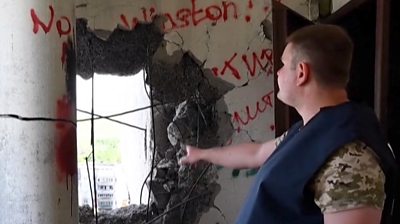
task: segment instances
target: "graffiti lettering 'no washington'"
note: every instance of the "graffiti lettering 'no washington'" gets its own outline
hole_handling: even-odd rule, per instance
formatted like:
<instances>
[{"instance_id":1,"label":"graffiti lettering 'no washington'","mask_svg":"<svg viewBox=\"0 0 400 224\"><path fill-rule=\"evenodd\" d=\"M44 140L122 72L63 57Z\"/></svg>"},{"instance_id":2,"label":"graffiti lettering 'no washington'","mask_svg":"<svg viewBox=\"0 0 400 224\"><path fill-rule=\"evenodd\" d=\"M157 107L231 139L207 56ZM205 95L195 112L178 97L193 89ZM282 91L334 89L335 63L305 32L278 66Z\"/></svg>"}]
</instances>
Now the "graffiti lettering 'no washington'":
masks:
<instances>
[{"instance_id":1,"label":"graffiti lettering 'no washington'","mask_svg":"<svg viewBox=\"0 0 400 224\"><path fill-rule=\"evenodd\" d=\"M190 0L191 5L188 7L178 9L176 12L165 12L158 14L156 8L152 7L148 8L144 7L141 8L141 12L139 17L133 17L130 21L125 14L121 14L120 17L122 24L126 27L130 29L134 29L140 20L148 23L152 22L155 16L159 15L163 16L166 20L163 25L164 31L166 32L191 26L195 27L201 24L208 22L214 23L221 22L226 22L230 20L238 20L238 8L237 4L231 1L222 1L221 4L213 4L203 7L198 7L197 0Z\"/></svg>"},{"instance_id":2,"label":"graffiti lettering 'no washington'","mask_svg":"<svg viewBox=\"0 0 400 224\"><path fill-rule=\"evenodd\" d=\"M50 13L50 17L49 22L45 23L40 19L39 18L35 10L31 8L31 16L33 24L33 31L36 35L39 31L39 28L42 28L45 33L46 34L51 31L52 27L54 23L55 14L53 6L49 6ZM65 16L61 16L56 20L56 25L57 31L60 37L64 35L69 35L72 31L72 26L69 18Z\"/></svg>"},{"instance_id":3,"label":"graffiti lettering 'no washington'","mask_svg":"<svg viewBox=\"0 0 400 224\"><path fill-rule=\"evenodd\" d=\"M56 26L56 29L58 34L60 38L64 36L69 36L73 31L71 30L73 30L70 18L69 18L65 16L60 16L55 20L55 11L52 5L49 6L49 11L50 15L48 21L46 22L39 18L35 9L31 9L30 12L31 17L33 25L33 32L34 34L38 34L40 29L41 28L45 34L48 34L52 29L55 22ZM63 66L66 62L66 58L68 42L63 42L61 49L62 49L61 58L61 62Z\"/></svg>"}]
</instances>

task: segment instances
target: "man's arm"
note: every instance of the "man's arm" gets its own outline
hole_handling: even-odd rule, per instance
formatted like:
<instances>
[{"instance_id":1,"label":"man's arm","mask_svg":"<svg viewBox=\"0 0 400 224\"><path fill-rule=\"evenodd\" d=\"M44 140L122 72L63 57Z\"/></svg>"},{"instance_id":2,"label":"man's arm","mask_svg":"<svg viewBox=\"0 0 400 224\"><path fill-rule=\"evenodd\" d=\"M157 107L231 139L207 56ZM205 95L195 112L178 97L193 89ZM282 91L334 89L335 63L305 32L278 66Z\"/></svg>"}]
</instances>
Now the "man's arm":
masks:
<instances>
[{"instance_id":1,"label":"man's arm","mask_svg":"<svg viewBox=\"0 0 400 224\"><path fill-rule=\"evenodd\" d=\"M363 208L359 208L348 210L332 213L325 213L324 216L324 223L327 224L339 224L337 223L344 224L379 224L381 219L382 210L372 207L361 207Z\"/></svg>"},{"instance_id":2,"label":"man's arm","mask_svg":"<svg viewBox=\"0 0 400 224\"><path fill-rule=\"evenodd\" d=\"M314 180L315 202L320 207L324 217L324 224L379 224L385 199L384 185L385 181L385 176L379 164L378 159L371 148L361 141L356 141L347 144L336 152L321 169L317 174Z\"/></svg>"},{"instance_id":3,"label":"man's arm","mask_svg":"<svg viewBox=\"0 0 400 224\"><path fill-rule=\"evenodd\" d=\"M256 168L260 167L276 148L275 139L269 141L262 144L250 143L241 144L222 147L216 147L208 149L201 149L191 146L186 146L187 155L181 158L180 161L181 164L192 164L197 162L201 160L226 167L233 168Z\"/></svg>"}]
</instances>

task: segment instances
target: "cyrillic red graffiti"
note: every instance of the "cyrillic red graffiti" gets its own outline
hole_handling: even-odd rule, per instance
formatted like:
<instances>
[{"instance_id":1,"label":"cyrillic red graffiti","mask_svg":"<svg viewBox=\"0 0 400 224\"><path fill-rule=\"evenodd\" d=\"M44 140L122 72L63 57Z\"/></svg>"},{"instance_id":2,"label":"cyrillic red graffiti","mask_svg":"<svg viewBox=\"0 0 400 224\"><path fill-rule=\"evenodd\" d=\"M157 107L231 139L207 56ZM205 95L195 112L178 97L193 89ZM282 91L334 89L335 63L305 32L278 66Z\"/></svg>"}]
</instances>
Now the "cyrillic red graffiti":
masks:
<instances>
[{"instance_id":1,"label":"cyrillic red graffiti","mask_svg":"<svg viewBox=\"0 0 400 224\"><path fill-rule=\"evenodd\" d=\"M179 29L191 26L197 26L205 22L225 22L232 19L236 20L238 17L238 11L237 6L234 2L224 1L220 4L210 5L202 8L198 8L196 0L191 0L191 4L190 8L183 8L179 9L174 13L165 12L160 14L168 20L164 24L164 31L167 32L172 30ZM150 9L143 7L141 13L141 17L140 19L136 17L132 18L130 25L127 18L124 14L120 14L120 18L123 25L130 29L134 29L136 27L137 21L141 20L148 23L152 21L157 14L157 11L155 7L150 7Z\"/></svg>"},{"instance_id":2,"label":"cyrillic red graffiti","mask_svg":"<svg viewBox=\"0 0 400 224\"><path fill-rule=\"evenodd\" d=\"M232 65L232 61L236 58L237 54L236 52L229 60L224 62L224 66L220 73L219 70L217 67L212 68L212 70L215 76L218 76L218 74L223 75L224 75L227 69L229 69L230 70L232 75L237 79L240 80L241 78L239 71Z\"/></svg>"},{"instance_id":3,"label":"cyrillic red graffiti","mask_svg":"<svg viewBox=\"0 0 400 224\"><path fill-rule=\"evenodd\" d=\"M33 24L33 33L37 34L39 31L40 26L43 30L45 34L46 34L51 31L52 27L54 23L55 14L53 6L49 5L50 14L50 18L47 24L44 23L37 15L36 11L33 9L31 9L31 16ZM71 32L72 28L71 23L69 18L65 16L62 16L56 21L57 31L60 37L64 35L69 35ZM66 28L63 28L63 23L67 24Z\"/></svg>"},{"instance_id":4,"label":"cyrillic red graffiti","mask_svg":"<svg viewBox=\"0 0 400 224\"><path fill-rule=\"evenodd\" d=\"M247 68L250 73L251 76L254 77L256 73L257 67L261 68L264 71L268 73L266 74L272 74L273 70L272 71L272 66L269 66L269 71L267 72L268 65L272 65L273 61L273 57L272 50L270 49L263 49L261 53L261 56L258 56L254 51L252 54L253 57L252 58L253 62L251 67L247 56L248 55L243 55L242 58L243 62L245 63ZM263 64L262 63L260 60L267 61L267 63Z\"/></svg>"},{"instance_id":5,"label":"cyrillic red graffiti","mask_svg":"<svg viewBox=\"0 0 400 224\"><path fill-rule=\"evenodd\" d=\"M241 80L242 76L239 71L239 69L235 66L239 66L238 63L242 63L246 66L247 70L251 77L254 77L261 70L265 72L267 76L273 74L273 54L271 49L262 49L259 54L255 52L251 53L251 59L249 59L248 55L242 55L241 60L236 60L237 52L228 60L224 62L224 66L221 71L218 67L211 68L215 76L222 76L226 74L227 69L229 69L231 73L237 80Z\"/></svg>"},{"instance_id":6,"label":"cyrillic red graffiti","mask_svg":"<svg viewBox=\"0 0 400 224\"><path fill-rule=\"evenodd\" d=\"M255 120L263 113L269 108L273 108L272 97L273 91L271 91L266 94L259 100L257 101L255 106L249 107L251 106L246 106L245 109L246 113L242 117L239 112L235 111L233 114L232 122L236 123L237 127L236 132L240 132L242 127L248 125L250 122Z\"/></svg>"}]
</instances>

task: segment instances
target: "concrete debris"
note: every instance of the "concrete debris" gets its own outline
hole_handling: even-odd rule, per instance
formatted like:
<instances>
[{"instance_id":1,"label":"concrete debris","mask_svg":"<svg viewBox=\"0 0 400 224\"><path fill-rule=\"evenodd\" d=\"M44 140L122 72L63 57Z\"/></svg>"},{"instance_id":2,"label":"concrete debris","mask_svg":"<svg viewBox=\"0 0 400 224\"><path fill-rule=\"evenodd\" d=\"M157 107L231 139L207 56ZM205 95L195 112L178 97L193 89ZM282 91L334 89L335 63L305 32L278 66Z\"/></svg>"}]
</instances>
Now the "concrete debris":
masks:
<instances>
[{"instance_id":1,"label":"concrete debris","mask_svg":"<svg viewBox=\"0 0 400 224\"><path fill-rule=\"evenodd\" d=\"M110 211L106 212L102 212L98 214L98 218L99 224L143 224L146 219L146 206L142 205L141 206L135 205L129 205L131 206L124 207ZM79 224L95 224L96 222L93 212L92 208L88 206L79 207Z\"/></svg>"}]
</instances>

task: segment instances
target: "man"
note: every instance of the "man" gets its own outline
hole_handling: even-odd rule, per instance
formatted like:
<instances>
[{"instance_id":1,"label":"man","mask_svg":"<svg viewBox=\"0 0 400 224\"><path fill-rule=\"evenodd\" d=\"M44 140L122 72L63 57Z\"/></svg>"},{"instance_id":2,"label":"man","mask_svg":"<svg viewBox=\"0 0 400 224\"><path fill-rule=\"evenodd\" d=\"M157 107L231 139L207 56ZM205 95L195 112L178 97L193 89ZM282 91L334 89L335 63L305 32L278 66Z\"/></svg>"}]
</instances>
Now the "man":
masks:
<instances>
[{"instance_id":1,"label":"man","mask_svg":"<svg viewBox=\"0 0 400 224\"><path fill-rule=\"evenodd\" d=\"M376 224L380 223L386 195L384 190L391 187L389 179L393 173L395 165L391 152L379 130L378 120L372 111L349 101L346 90L352 58L353 44L347 33L341 28L331 25L312 25L298 30L289 37L281 59L284 66L276 73L279 89L276 97L284 103L295 108L303 120L294 125L283 135L274 140L261 144L244 144L203 150L187 145L187 155L180 160L181 164L192 164L202 160L227 167L236 168L251 168L260 167L254 185L238 218L236 223L262 223L275 224L288 223L311 224Z\"/></svg>"}]
</instances>

